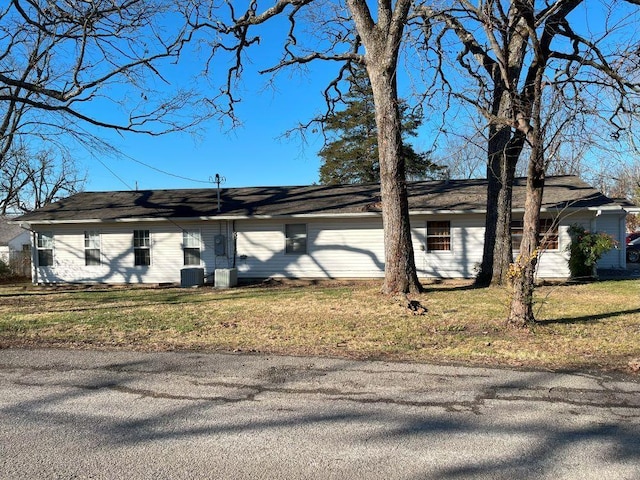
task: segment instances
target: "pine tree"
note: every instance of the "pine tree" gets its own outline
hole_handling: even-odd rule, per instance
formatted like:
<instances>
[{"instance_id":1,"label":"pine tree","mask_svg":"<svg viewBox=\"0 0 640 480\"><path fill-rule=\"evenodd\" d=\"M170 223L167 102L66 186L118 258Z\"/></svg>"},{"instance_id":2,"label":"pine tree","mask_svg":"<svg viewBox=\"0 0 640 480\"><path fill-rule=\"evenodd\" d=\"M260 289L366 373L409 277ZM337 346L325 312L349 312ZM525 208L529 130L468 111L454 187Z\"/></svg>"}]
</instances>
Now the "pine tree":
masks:
<instances>
[{"instance_id":1,"label":"pine tree","mask_svg":"<svg viewBox=\"0 0 640 480\"><path fill-rule=\"evenodd\" d=\"M327 142L319 153L322 160L320 171L320 184L331 184L375 183L380 181L376 120L372 89L363 67L353 71L348 79L350 83L349 90L345 97L346 108L327 117L325 123L325 131L329 132L333 140ZM444 174L444 168L432 162L428 153L416 153L412 146L403 141L402 150L407 180L433 179ZM400 104L403 132L403 136L415 136L422 121L421 116L415 112L409 110L406 104Z\"/></svg>"}]
</instances>

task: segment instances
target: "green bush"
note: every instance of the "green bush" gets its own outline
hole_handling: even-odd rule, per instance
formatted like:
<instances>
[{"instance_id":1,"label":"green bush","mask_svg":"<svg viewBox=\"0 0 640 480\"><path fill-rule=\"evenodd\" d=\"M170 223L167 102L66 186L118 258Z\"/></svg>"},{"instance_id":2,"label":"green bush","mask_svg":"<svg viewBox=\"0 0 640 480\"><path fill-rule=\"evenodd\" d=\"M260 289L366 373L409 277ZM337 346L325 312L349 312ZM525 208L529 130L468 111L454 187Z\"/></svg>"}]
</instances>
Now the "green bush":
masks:
<instances>
[{"instance_id":1,"label":"green bush","mask_svg":"<svg viewBox=\"0 0 640 480\"><path fill-rule=\"evenodd\" d=\"M1 258L0 261L0 280L4 280L12 277L13 273L11 269L7 263L5 263Z\"/></svg>"},{"instance_id":2,"label":"green bush","mask_svg":"<svg viewBox=\"0 0 640 480\"><path fill-rule=\"evenodd\" d=\"M572 278L589 278L593 276L593 269L602 256L607 252L617 247L617 242L609 234L598 232L590 232L580 225L573 224L569 229L572 241L568 249L570 253L569 266Z\"/></svg>"}]
</instances>

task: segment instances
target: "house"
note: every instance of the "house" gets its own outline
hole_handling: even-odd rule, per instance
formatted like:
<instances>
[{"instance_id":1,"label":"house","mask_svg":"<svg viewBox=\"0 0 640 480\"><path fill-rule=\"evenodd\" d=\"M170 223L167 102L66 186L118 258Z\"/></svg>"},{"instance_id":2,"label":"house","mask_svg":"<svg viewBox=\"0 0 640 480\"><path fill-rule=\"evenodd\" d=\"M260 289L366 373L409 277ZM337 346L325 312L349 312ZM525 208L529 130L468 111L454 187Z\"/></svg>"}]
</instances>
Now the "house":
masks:
<instances>
[{"instance_id":1,"label":"house","mask_svg":"<svg viewBox=\"0 0 640 480\"><path fill-rule=\"evenodd\" d=\"M359 185L229 188L95 192L79 193L22 216L16 221L34 232L34 252L33 281L37 283L77 282L128 283L177 283L211 281L215 272L244 279L279 277L310 278L375 278L384 276L384 247L378 183ZM473 278L481 261L486 207L486 179L408 183L410 216L416 265L420 277ZM569 276L566 247L570 242L568 228L573 224L608 233L618 240L624 239L626 209L574 176L559 176L546 179L541 225L546 237L538 268L538 277L565 278ZM526 179L517 179L513 191L513 239L517 247L521 234ZM598 267L625 269L624 242L620 242L621 249L606 253Z\"/></svg>"},{"instance_id":2,"label":"house","mask_svg":"<svg viewBox=\"0 0 640 480\"><path fill-rule=\"evenodd\" d=\"M24 229L17 224L11 222L12 218L5 216L0 216L0 260L11 268L13 272L23 276L28 275L30 270L30 249L31 245L30 232Z\"/></svg>"}]
</instances>

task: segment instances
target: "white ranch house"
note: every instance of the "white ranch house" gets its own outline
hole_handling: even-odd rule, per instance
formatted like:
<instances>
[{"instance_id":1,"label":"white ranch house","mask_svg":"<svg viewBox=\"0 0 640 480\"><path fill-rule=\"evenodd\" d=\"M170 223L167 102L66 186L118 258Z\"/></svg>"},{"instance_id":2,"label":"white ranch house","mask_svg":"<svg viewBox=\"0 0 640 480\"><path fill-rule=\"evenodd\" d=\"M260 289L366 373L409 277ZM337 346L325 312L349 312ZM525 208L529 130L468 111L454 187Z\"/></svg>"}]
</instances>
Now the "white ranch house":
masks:
<instances>
[{"instance_id":1,"label":"white ranch house","mask_svg":"<svg viewBox=\"0 0 640 480\"><path fill-rule=\"evenodd\" d=\"M184 286L215 281L220 286L233 285L236 279L262 279L274 277L305 278L375 278L384 276L383 235L378 184L361 185L229 188L100 192L79 193L16 219L23 226L32 231L33 283L180 283ZM482 256L486 201L486 180L451 180L432 182L415 182L408 185L410 214L417 271L421 278L470 278L475 276ZM537 273L540 278L567 278L569 274L566 249L570 242L568 231L571 224L580 224L593 231L606 232L620 242L620 248L606 254L599 263L598 268L625 269L624 245L626 206L608 198L573 175L547 178L542 213L543 228L547 233ZM514 188L513 206L514 220L512 232L516 249L518 244L524 203L524 179L518 179Z\"/></svg>"}]
</instances>

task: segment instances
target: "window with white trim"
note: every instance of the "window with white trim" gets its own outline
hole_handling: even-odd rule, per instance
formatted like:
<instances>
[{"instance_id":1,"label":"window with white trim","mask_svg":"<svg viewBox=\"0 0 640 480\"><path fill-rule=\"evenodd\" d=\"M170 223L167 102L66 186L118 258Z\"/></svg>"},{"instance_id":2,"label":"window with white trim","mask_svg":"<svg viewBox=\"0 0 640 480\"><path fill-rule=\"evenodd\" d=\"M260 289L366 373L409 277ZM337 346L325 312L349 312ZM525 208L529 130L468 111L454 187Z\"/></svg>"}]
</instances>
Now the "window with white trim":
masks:
<instances>
[{"instance_id":1,"label":"window with white trim","mask_svg":"<svg viewBox=\"0 0 640 480\"><path fill-rule=\"evenodd\" d=\"M183 243L184 265L200 265L201 261L201 234L199 230L183 230Z\"/></svg>"},{"instance_id":2,"label":"window with white trim","mask_svg":"<svg viewBox=\"0 0 640 480\"><path fill-rule=\"evenodd\" d=\"M85 266L99 266L101 263L101 254L100 237L100 233L96 231L84 231Z\"/></svg>"},{"instance_id":3,"label":"window with white trim","mask_svg":"<svg viewBox=\"0 0 640 480\"><path fill-rule=\"evenodd\" d=\"M39 267L48 266L53 266L53 232L38 232L37 235L38 264Z\"/></svg>"},{"instance_id":4,"label":"window with white trim","mask_svg":"<svg viewBox=\"0 0 640 480\"><path fill-rule=\"evenodd\" d=\"M147 266L151 264L150 257L150 235L149 230L134 230L133 235L134 259L134 266Z\"/></svg>"},{"instance_id":5,"label":"window with white trim","mask_svg":"<svg viewBox=\"0 0 640 480\"><path fill-rule=\"evenodd\" d=\"M307 224L285 224L285 235L286 239L285 252L287 254L307 254Z\"/></svg>"},{"instance_id":6,"label":"window with white trim","mask_svg":"<svg viewBox=\"0 0 640 480\"><path fill-rule=\"evenodd\" d=\"M451 251L451 240L450 221L427 221L427 231L426 242L427 251Z\"/></svg>"}]
</instances>

